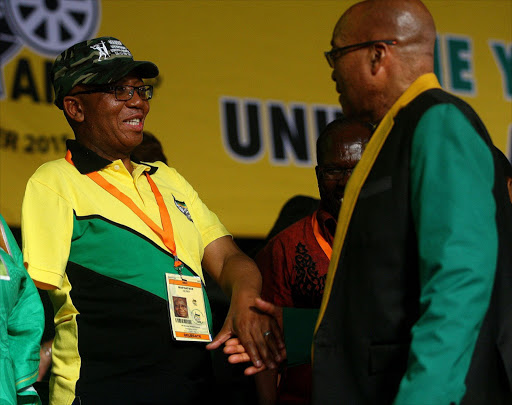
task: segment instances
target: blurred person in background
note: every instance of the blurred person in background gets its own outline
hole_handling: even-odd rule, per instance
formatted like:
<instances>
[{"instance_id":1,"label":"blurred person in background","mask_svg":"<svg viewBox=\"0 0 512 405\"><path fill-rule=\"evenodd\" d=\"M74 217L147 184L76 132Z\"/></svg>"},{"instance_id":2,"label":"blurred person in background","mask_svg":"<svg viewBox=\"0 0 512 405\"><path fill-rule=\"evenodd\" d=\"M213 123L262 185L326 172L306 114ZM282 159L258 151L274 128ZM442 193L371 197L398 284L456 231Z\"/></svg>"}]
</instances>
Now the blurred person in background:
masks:
<instances>
[{"instance_id":1,"label":"blurred person in background","mask_svg":"<svg viewBox=\"0 0 512 405\"><path fill-rule=\"evenodd\" d=\"M343 200L345 188L352 172L361 158L363 151L371 136L373 127L359 121L340 118L328 124L318 137L316 146L317 164L315 169L320 197L320 205L313 213L299 220L282 231L272 238L255 259L263 279L262 299L279 307L285 307L283 317L285 342L288 360L287 365L279 375L277 370L267 370L255 375L261 404L286 404L305 405L311 403L311 367L309 355L313 332L324 289L326 275L332 251L332 246L339 212ZM294 354L301 351L302 356L298 357ZM304 310L289 310L297 307Z\"/></svg>"},{"instance_id":2,"label":"blurred person in background","mask_svg":"<svg viewBox=\"0 0 512 405\"><path fill-rule=\"evenodd\" d=\"M143 131L143 135L142 142L133 150L131 155L133 160L134 159L140 162L151 162L160 161L167 164L167 158L164 153L161 143L156 136L151 133L147 131Z\"/></svg>"},{"instance_id":3,"label":"blurred person in background","mask_svg":"<svg viewBox=\"0 0 512 405\"><path fill-rule=\"evenodd\" d=\"M33 405L40 404L39 396L33 386L38 377L40 342L44 327L44 310L37 289L24 267L22 254L14 237L1 214L0 217L0 404L11 405L22 404Z\"/></svg>"}]
</instances>

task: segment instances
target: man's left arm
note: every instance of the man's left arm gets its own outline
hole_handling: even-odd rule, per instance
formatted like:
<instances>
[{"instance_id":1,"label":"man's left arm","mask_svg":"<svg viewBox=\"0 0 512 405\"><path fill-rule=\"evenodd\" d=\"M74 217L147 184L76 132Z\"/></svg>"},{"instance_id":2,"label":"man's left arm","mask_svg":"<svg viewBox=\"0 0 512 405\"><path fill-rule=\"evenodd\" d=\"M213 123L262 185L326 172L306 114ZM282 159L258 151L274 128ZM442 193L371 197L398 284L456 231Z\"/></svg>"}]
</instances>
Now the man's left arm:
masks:
<instances>
[{"instance_id":1,"label":"man's left arm","mask_svg":"<svg viewBox=\"0 0 512 405\"><path fill-rule=\"evenodd\" d=\"M284 348L284 343L280 329L275 319L257 310L255 302L260 296L262 284L261 275L255 263L238 248L231 236L223 236L208 244L205 249L202 263L203 267L221 287L226 294L231 297L229 310L222 329L207 347L209 349L215 349L232 337L237 336L245 348L256 368L265 365L269 368L275 368L283 358L281 352Z\"/></svg>"},{"instance_id":2,"label":"man's left arm","mask_svg":"<svg viewBox=\"0 0 512 405\"><path fill-rule=\"evenodd\" d=\"M400 386L394 405L458 404L464 395L465 389L464 381L469 368L476 341L489 303L494 280L497 257L497 230L495 218L496 207L493 194L494 176L494 165L490 149L462 113L454 105L444 104L432 107L424 114L415 131L412 146L410 167L411 177L411 207L418 239L420 287L420 317L411 330L412 339L408 367Z\"/></svg>"}]
</instances>

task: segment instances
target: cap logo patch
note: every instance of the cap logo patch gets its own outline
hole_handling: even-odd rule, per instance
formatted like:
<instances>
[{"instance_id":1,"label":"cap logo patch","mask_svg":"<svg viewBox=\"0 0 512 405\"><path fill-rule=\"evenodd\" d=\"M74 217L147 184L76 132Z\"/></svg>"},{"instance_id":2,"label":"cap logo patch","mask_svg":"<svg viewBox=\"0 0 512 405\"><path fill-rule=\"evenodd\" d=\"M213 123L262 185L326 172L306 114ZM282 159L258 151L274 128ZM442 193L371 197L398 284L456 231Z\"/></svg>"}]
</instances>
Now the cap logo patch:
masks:
<instances>
[{"instance_id":1,"label":"cap logo patch","mask_svg":"<svg viewBox=\"0 0 512 405\"><path fill-rule=\"evenodd\" d=\"M107 59L110 55L106 46L104 42L102 40L100 43L90 46L90 48L99 52L98 62L99 61L101 61L103 57L103 59Z\"/></svg>"},{"instance_id":2,"label":"cap logo patch","mask_svg":"<svg viewBox=\"0 0 512 405\"><path fill-rule=\"evenodd\" d=\"M109 58L112 54L118 56L125 56L132 57L131 52L118 40L108 40L107 42L109 46L102 40L102 41L94 45L90 46L90 48L98 52L99 54L97 61L105 60L105 59Z\"/></svg>"}]
</instances>

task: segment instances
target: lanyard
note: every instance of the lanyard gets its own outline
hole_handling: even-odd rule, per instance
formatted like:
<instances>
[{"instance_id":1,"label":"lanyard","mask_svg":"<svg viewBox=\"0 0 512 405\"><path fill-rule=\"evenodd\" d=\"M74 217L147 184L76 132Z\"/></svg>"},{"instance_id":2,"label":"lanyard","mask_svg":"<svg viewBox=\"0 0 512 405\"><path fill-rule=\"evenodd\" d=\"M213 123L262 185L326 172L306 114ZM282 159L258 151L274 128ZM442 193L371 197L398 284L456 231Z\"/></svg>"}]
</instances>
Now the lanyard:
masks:
<instances>
[{"instance_id":1,"label":"lanyard","mask_svg":"<svg viewBox=\"0 0 512 405\"><path fill-rule=\"evenodd\" d=\"M145 174L158 205L163 229L161 228L134 203L133 200L95 171L85 174L101 187L124 204L130 209L147 225L159 236L167 248L170 250L174 257L174 265L176 269L180 274L183 267L183 263L177 257L176 247L171 219L162 195L153 180L146 171ZM66 159L70 164L74 165L70 151L68 150L66 155Z\"/></svg>"},{"instance_id":2,"label":"lanyard","mask_svg":"<svg viewBox=\"0 0 512 405\"><path fill-rule=\"evenodd\" d=\"M332 247L323 236L320 231L319 225L317 219L317 212L316 210L312 216L312 224L314 235L318 243L330 261L332 254Z\"/></svg>"}]
</instances>

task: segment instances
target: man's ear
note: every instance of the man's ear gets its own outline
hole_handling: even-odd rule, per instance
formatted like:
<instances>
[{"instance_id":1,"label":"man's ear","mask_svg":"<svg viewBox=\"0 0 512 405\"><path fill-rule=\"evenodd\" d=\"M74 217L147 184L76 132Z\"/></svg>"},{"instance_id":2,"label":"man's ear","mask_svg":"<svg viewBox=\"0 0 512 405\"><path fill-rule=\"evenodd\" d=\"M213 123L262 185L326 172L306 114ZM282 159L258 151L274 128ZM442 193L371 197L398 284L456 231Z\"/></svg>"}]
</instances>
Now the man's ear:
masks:
<instances>
[{"instance_id":1,"label":"man's ear","mask_svg":"<svg viewBox=\"0 0 512 405\"><path fill-rule=\"evenodd\" d=\"M386 44L382 43L375 43L371 48L371 71L374 76L386 61L388 54L388 48Z\"/></svg>"},{"instance_id":2,"label":"man's ear","mask_svg":"<svg viewBox=\"0 0 512 405\"><path fill-rule=\"evenodd\" d=\"M84 114L84 109L80 99L76 97L72 96L65 96L63 100L63 109L68 117L72 120L78 122L83 122L85 117Z\"/></svg>"}]
</instances>

